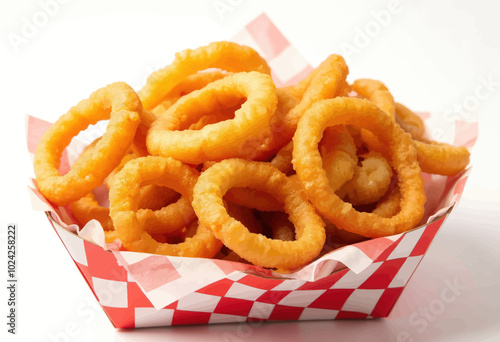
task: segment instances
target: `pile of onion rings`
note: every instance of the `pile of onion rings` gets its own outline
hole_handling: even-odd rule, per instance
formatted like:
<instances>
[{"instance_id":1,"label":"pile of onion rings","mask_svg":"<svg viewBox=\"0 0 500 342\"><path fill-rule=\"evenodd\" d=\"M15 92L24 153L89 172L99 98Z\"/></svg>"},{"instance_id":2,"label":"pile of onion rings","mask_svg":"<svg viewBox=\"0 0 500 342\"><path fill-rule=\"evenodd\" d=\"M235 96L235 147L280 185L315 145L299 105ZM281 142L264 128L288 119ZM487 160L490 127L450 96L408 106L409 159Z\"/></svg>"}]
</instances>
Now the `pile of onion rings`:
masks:
<instances>
[{"instance_id":1,"label":"pile of onion rings","mask_svg":"<svg viewBox=\"0 0 500 342\"><path fill-rule=\"evenodd\" d=\"M249 47L229 42L215 42L208 45L178 53L172 63L150 75L144 88L137 92L123 82L111 84L96 91L65 114L44 134L35 153L34 166L38 188L47 199L57 205L69 205L73 216L83 225L92 220L100 221L108 243L119 241L126 250L175 256L213 258L250 263L281 272L290 272L304 266L331 249L326 244L332 241L338 246L403 232L421 224L426 200L422 172L450 176L462 172L469 163L469 152L465 146L456 147L428 139L422 118L395 100L388 89L381 81L362 79L349 83L347 79L349 70L342 56L331 55L305 78L294 85L276 88L268 64L257 52ZM58 169L62 153L74 136L101 120L109 120L105 134L86 148L67 174L61 175ZM109 190L109 207L100 204L93 192L97 188Z\"/></svg>"}]
</instances>

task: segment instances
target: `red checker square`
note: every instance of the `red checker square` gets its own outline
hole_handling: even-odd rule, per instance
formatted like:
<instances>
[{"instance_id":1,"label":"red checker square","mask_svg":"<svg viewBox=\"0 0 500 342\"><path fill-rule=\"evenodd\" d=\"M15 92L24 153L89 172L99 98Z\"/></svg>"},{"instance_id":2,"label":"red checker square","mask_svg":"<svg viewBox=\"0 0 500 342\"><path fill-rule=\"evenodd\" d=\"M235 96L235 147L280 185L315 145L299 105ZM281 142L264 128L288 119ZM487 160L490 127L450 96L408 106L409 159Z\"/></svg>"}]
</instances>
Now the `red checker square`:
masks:
<instances>
[{"instance_id":1,"label":"red checker square","mask_svg":"<svg viewBox=\"0 0 500 342\"><path fill-rule=\"evenodd\" d=\"M398 259L388 260L384 261L376 271L358 288L362 289L382 289L387 288L398 272L404 263L407 258L400 258Z\"/></svg>"},{"instance_id":2,"label":"red checker square","mask_svg":"<svg viewBox=\"0 0 500 342\"><path fill-rule=\"evenodd\" d=\"M265 290L270 290L282 283L284 280L280 279L276 279L264 278L252 275L247 275L237 281L240 283L253 287Z\"/></svg>"},{"instance_id":3,"label":"red checker square","mask_svg":"<svg viewBox=\"0 0 500 342\"><path fill-rule=\"evenodd\" d=\"M213 313L226 314L244 316L248 316L249 313L253 305L253 301L243 299L233 298L222 297L216 307Z\"/></svg>"},{"instance_id":4,"label":"red checker square","mask_svg":"<svg viewBox=\"0 0 500 342\"><path fill-rule=\"evenodd\" d=\"M153 306L149 300L145 295L136 282L128 282L127 287L127 296L128 306L131 307L153 307Z\"/></svg>"},{"instance_id":5,"label":"red checker square","mask_svg":"<svg viewBox=\"0 0 500 342\"><path fill-rule=\"evenodd\" d=\"M112 323L116 328L126 329L130 329L135 327L135 307L121 308L117 308L102 306L104 311Z\"/></svg>"},{"instance_id":6,"label":"red checker square","mask_svg":"<svg viewBox=\"0 0 500 342\"><path fill-rule=\"evenodd\" d=\"M343 306L346 301L355 289L329 289L308 306L308 307L312 308L316 308L334 310L340 310Z\"/></svg>"},{"instance_id":7,"label":"red checker square","mask_svg":"<svg viewBox=\"0 0 500 342\"><path fill-rule=\"evenodd\" d=\"M455 176L450 176L446 178L446 181L444 189L443 188L442 193L448 193L451 191L452 187L454 187L456 182L458 178Z\"/></svg>"},{"instance_id":8,"label":"red checker square","mask_svg":"<svg viewBox=\"0 0 500 342\"><path fill-rule=\"evenodd\" d=\"M379 238L357 243L355 246L359 249L371 259L374 260L390 246L395 242L391 240L383 237Z\"/></svg>"},{"instance_id":9,"label":"red checker square","mask_svg":"<svg viewBox=\"0 0 500 342\"><path fill-rule=\"evenodd\" d=\"M382 295L379 300L372 312L370 316L377 317L388 317L390 311L401 294L404 288L405 287L399 287L395 288L387 288Z\"/></svg>"},{"instance_id":10,"label":"red checker square","mask_svg":"<svg viewBox=\"0 0 500 342\"><path fill-rule=\"evenodd\" d=\"M172 264L166 257L157 255L152 255L136 263L129 265L129 269L138 283L140 283L143 289L147 292L151 291L165 284L180 278L181 276Z\"/></svg>"},{"instance_id":11,"label":"red checker square","mask_svg":"<svg viewBox=\"0 0 500 342\"><path fill-rule=\"evenodd\" d=\"M454 190L454 194L462 194L464 190L466 182L468 178L469 177L464 177L464 178L459 180L456 184Z\"/></svg>"},{"instance_id":12,"label":"red checker square","mask_svg":"<svg viewBox=\"0 0 500 342\"><path fill-rule=\"evenodd\" d=\"M246 28L249 33L258 45L264 56L268 60L272 59L281 53L285 48L289 46L289 42L276 27L268 17L267 15L263 13L247 25Z\"/></svg>"},{"instance_id":13,"label":"red checker square","mask_svg":"<svg viewBox=\"0 0 500 342\"><path fill-rule=\"evenodd\" d=\"M386 260L389 255L391 254L401 241L403 239L404 235L403 234L400 238L393 243L387 247L387 249L380 254L375 261L382 261Z\"/></svg>"},{"instance_id":14,"label":"red checker square","mask_svg":"<svg viewBox=\"0 0 500 342\"><path fill-rule=\"evenodd\" d=\"M98 302L99 302L99 298L98 297L94 291L92 280L92 277L88 271L88 270L87 266L85 266L79 263L75 262L75 263L83 276L87 284Z\"/></svg>"},{"instance_id":15,"label":"red checker square","mask_svg":"<svg viewBox=\"0 0 500 342\"><path fill-rule=\"evenodd\" d=\"M297 307L281 305L276 305L273 310L269 318L269 320L298 320L304 309L303 307Z\"/></svg>"},{"instance_id":16,"label":"red checker square","mask_svg":"<svg viewBox=\"0 0 500 342\"><path fill-rule=\"evenodd\" d=\"M125 269L121 266L119 266L115 256L111 252L103 250L103 248L99 246L89 243L85 241L85 248L88 266L88 270L90 274L94 277L111 280L122 281L127 281L127 273Z\"/></svg>"},{"instance_id":17,"label":"red checker square","mask_svg":"<svg viewBox=\"0 0 500 342\"><path fill-rule=\"evenodd\" d=\"M356 312L348 311L341 311L337 314L336 319L365 319L368 315L368 314Z\"/></svg>"},{"instance_id":18,"label":"red checker square","mask_svg":"<svg viewBox=\"0 0 500 342\"><path fill-rule=\"evenodd\" d=\"M343 270L335 273L326 277L320 279L314 282L306 282L296 290L318 290L329 289L340 279L349 271L347 268Z\"/></svg>"},{"instance_id":19,"label":"red checker square","mask_svg":"<svg viewBox=\"0 0 500 342\"><path fill-rule=\"evenodd\" d=\"M225 278L222 279L206 286L196 291L196 292L215 296L219 296L221 297L225 295L234 282L235 281Z\"/></svg>"},{"instance_id":20,"label":"red checker square","mask_svg":"<svg viewBox=\"0 0 500 342\"><path fill-rule=\"evenodd\" d=\"M164 309L177 309L177 307L178 301L174 301L176 302L173 302L170 304L164 307Z\"/></svg>"},{"instance_id":21,"label":"red checker square","mask_svg":"<svg viewBox=\"0 0 500 342\"><path fill-rule=\"evenodd\" d=\"M212 313L208 312L199 312L179 310L175 310L172 321L172 325L176 325L197 324L208 324L210 317Z\"/></svg>"},{"instance_id":22,"label":"red checker square","mask_svg":"<svg viewBox=\"0 0 500 342\"><path fill-rule=\"evenodd\" d=\"M257 297L256 301L270 304L275 304L277 303L291 292L293 292L289 290L285 290L287 291L268 291L264 293L258 298Z\"/></svg>"},{"instance_id":23,"label":"red checker square","mask_svg":"<svg viewBox=\"0 0 500 342\"><path fill-rule=\"evenodd\" d=\"M425 254L425 253L434 237L441 226L444 222L446 216L437 221L432 223L428 225L417 243L409 256L417 256Z\"/></svg>"},{"instance_id":24,"label":"red checker square","mask_svg":"<svg viewBox=\"0 0 500 342\"><path fill-rule=\"evenodd\" d=\"M88 283L90 282L92 277L90 273L89 272L88 267L77 262L75 262L75 263L83 276L87 282Z\"/></svg>"}]
</instances>

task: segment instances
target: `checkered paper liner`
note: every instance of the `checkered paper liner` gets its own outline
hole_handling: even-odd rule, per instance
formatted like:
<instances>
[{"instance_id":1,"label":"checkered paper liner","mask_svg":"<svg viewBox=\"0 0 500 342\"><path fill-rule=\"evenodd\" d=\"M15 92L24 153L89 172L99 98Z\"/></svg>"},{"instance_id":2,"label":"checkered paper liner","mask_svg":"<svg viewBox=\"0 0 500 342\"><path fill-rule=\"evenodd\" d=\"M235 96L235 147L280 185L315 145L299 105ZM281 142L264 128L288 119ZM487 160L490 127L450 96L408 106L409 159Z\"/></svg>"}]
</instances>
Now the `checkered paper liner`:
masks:
<instances>
[{"instance_id":1,"label":"checkered paper liner","mask_svg":"<svg viewBox=\"0 0 500 342\"><path fill-rule=\"evenodd\" d=\"M406 233L366 241L334 250L294 273L284 275L256 266L221 260L164 256L118 250L105 243L102 228L97 221L92 221L80 230L68 207L53 206L38 191L34 180L30 192L34 209L45 211L50 222L102 307L115 327L124 328L251 321L256 320L305 320L386 317L417 267L435 235L462 194L469 172L467 170L458 176L448 177L424 174L429 199L426 208L427 224ZM267 59L273 71L273 77L277 86L294 84L313 69L280 32L266 15L262 13L235 36L234 41L253 47ZM86 145L100 135L98 127L76 138L63 154L60 171L64 173L76 159ZM459 122L454 125L454 143L472 147L477 137L477 122ZM42 134L51 124L28 115L27 120L28 149L32 157ZM425 120L430 114L422 114Z\"/></svg>"}]
</instances>

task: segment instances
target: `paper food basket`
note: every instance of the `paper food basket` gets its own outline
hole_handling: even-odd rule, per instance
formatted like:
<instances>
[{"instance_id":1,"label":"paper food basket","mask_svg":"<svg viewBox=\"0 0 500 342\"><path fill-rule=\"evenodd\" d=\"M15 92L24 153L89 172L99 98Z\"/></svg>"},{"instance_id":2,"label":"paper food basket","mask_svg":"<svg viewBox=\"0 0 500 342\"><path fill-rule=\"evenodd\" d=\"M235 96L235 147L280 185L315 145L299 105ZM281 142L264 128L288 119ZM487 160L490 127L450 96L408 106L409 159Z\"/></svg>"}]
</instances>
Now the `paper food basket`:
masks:
<instances>
[{"instance_id":1,"label":"paper food basket","mask_svg":"<svg viewBox=\"0 0 500 342\"><path fill-rule=\"evenodd\" d=\"M48 219L115 328L132 328L192 324L203 324L248 321L358 319L387 317L443 223L462 194L469 170L457 176L447 177L424 174L427 189L432 187L426 209L433 211L426 224L403 234L369 240L335 250L292 274L281 275L260 267L229 261L165 256L106 249L102 232L92 220L81 231L73 220L69 208L51 205L37 190L35 180L30 190L34 209L45 211ZM296 83L313 69L280 32L266 15L262 13L234 37L234 41L253 47L269 62L277 86ZM477 136L477 122L458 121L448 127L456 145L473 146ZM51 124L30 116L27 120L28 151L33 155L40 137ZM82 146L74 146L63 153L62 166L68 168L75 156L70 151L81 151ZM80 144L74 138L72 144Z\"/></svg>"}]
</instances>

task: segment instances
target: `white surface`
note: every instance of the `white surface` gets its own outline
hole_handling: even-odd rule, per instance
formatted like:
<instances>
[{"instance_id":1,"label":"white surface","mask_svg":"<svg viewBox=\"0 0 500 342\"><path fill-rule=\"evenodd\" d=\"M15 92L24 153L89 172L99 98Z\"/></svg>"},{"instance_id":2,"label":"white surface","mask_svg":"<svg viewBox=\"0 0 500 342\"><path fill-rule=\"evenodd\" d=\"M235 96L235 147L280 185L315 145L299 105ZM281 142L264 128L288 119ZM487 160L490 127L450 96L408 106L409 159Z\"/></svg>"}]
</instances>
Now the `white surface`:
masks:
<instances>
[{"instance_id":1,"label":"white surface","mask_svg":"<svg viewBox=\"0 0 500 342\"><path fill-rule=\"evenodd\" d=\"M6 223L15 222L19 225L18 246L19 279L18 336L7 335L5 323L1 325L1 340L16 341L192 341L298 340L343 339L385 341L455 341L500 340L500 210L498 170L500 75L499 3L494 1L400 1L390 17L379 14L393 8L390 1L317 1L313 2L228 0L186 1L110 1L106 2L74 0L50 9L46 23L38 0L14 1L2 0L0 14L0 88L3 123L0 143L4 160L1 164L1 263L6 266ZM110 82L122 80L139 90L150 72L169 63L176 51L231 37L262 11L266 12L284 34L314 66L331 53L343 53L350 68L350 81L361 76L384 80L398 100L415 109L446 113L440 120L471 119L478 112L480 134L472 156L474 167L461 202L441 230L389 318L369 321L333 321L197 326L120 332L113 329L43 214L31 210L26 188L32 167L26 149L24 127L25 113L52 121L94 90ZM26 20L36 20L41 27L16 52L7 37L9 32L20 34ZM346 44L354 45L357 35L367 31L372 35L356 53L346 57ZM2 284L0 295L0 313L3 318L7 313L7 292ZM478 90L488 78L491 84L490 91ZM227 11L222 13L214 9L222 3ZM468 110L460 114L455 106L465 106ZM3 271L0 282L7 278Z\"/></svg>"}]
</instances>

